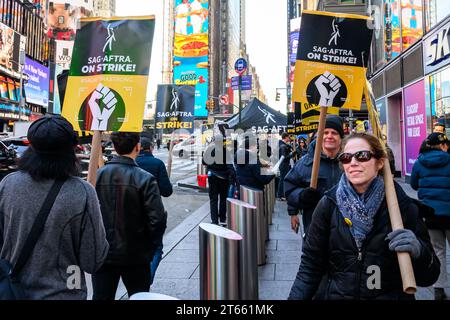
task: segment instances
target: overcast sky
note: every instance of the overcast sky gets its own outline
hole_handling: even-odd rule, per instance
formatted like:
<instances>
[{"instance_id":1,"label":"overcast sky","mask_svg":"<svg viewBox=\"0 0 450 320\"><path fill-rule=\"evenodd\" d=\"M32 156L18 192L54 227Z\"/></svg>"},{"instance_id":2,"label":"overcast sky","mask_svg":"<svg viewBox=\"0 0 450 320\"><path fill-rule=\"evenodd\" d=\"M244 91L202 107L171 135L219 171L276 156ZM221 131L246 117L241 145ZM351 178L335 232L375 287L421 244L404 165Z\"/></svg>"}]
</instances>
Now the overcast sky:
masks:
<instances>
[{"instance_id":1,"label":"overcast sky","mask_svg":"<svg viewBox=\"0 0 450 320\"><path fill-rule=\"evenodd\" d=\"M245 0L246 6L246 42L251 64L255 67L267 99L270 106L286 113L286 90L280 91L281 101L275 103L275 96L276 88L285 88L286 83L287 50L286 1L260 0ZM116 16L155 15L156 27L153 44L147 100L153 100L156 93L157 84L161 83L162 59L162 28L163 0L116 0Z\"/></svg>"}]
</instances>

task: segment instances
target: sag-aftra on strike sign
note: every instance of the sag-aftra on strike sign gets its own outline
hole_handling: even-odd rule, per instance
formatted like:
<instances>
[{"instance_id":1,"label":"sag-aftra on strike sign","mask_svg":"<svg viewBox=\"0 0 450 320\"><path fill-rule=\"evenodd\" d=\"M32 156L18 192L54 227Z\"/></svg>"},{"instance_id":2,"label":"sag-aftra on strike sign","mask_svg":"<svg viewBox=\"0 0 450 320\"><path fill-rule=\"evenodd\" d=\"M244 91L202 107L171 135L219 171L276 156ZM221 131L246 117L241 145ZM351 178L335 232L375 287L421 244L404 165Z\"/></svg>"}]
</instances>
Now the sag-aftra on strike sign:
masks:
<instances>
[{"instance_id":1,"label":"sag-aftra on strike sign","mask_svg":"<svg viewBox=\"0 0 450 320\"><path fill-rule=\"evenodd\" d=\"M360 110L364 84L366 79L366 72L372 35L372 31L369 27L368 17L355 15L312 11L304 10L302 16L300 34L295 70L293 94L293 101L301 103L301 114L319 107L339 107Z\"/></svg>"}]
</instances>

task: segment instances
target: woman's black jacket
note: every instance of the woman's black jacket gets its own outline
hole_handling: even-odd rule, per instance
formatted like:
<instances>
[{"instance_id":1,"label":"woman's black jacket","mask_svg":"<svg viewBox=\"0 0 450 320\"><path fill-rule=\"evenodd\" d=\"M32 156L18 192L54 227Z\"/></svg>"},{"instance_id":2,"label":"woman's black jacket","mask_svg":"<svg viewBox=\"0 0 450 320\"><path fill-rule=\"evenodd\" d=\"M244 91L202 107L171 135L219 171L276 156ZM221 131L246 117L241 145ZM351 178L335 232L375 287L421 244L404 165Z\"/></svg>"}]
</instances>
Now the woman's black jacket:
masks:
<instances>
[{"instance_id":1,"label":"woman's black jacket","mask_svg":"<svg viewBox=\"0 0 450 320\"><path fill-rule=\"evenodd\" d=\"M414 299L414 295L408 295L403 293L401 277L396 253L389 250L386 235L392 231L385 198L375 217L372 231L368 235L359 252L348 226L337 207L336 199L337 186L327 192L318 205L314 212L311 224L303 248L303 253L299 270L288 299L374 299ZM440 269L440 263L433 250L426 227L421 216L426 215L425 211L432 209L408 197L398 184L394 184L405 229L412 230L422 245L420 257L412 261L417 286L427 287L435 283L439 275Z\"/></svg>"}]
</instances>

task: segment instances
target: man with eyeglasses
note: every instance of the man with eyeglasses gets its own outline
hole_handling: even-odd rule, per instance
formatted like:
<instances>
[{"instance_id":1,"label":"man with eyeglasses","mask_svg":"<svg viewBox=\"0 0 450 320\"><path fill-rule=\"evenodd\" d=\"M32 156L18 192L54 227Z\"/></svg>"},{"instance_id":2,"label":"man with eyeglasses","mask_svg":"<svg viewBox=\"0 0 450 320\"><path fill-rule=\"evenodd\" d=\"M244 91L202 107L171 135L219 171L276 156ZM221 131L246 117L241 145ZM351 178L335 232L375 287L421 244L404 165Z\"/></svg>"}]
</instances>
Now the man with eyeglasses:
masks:
<instances>
[{"instance_id":1,"label":"man with eyeglasses","mask_svg":"<svg viewBox=\"0 0 450 320\"><path fill-rule=\"evenodd\" d=\"M305 236L311 221L314 210L325 191L329 189L338 183L342 172L337 157L341 147L342 140L344 136L343 123L342 118L336 115L328 115L326 121L322 146L321 157L318 178L317 189L311 188L310 186L316 141L313 141L308 148L308 153L300 159L285 177L284 184L284 190L288 204L288 213L291 217L291 228L298 233L299 225L299 221L298 212L301 211L304 232L303 236Z\"/></svg>"}]
</instances>

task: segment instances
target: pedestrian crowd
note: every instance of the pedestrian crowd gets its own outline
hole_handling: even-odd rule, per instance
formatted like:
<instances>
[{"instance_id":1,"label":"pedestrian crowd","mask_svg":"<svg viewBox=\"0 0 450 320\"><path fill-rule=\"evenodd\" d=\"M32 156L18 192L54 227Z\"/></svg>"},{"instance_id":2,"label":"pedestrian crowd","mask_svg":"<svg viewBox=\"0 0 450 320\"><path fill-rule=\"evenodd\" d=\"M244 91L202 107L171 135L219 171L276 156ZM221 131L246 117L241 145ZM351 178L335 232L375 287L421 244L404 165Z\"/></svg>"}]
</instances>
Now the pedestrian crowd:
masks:
<instances>
[{"instance_id":1,"label":"pedestrian crowd","mask_svg":"<svg viewBox=\"0 0 450 320\"><path fill-rule=\"evenodd\" d=\"M342 118L330 114L326 120L323 139L319 144L314 136L298 135L295 139L283 132L277 146L262 137L248 135L239 137L239 141L216 135L203 153L202 162L207 168L211 223L226 226L226 198L239 198L240 186L261 190L275 178L277 199L287 202L287 213L291 219L291 228L303 238L301 262L289 295L291 300L328 299L415 299L404 293L397 254L404 251L410 254L417 286L434 286L436 300L447 299L444 288L448 287L446 256L446 242L450 242L450 141L440 127L422 143L419 156L413 167L410 182L412 188L418 191L418 199L411 199L397 182L393 183L404 227L393 231L390 222L383 174L395 174L395 164L392 150L382 141L368 133L356 133L345 136ZM116 155L98 170L94 186L79 177L80 167L75 152L77 137L71 124L63 117L46 115L31 124L27 137L31 145L19 160L19 170L6 176L0 183L0 279L0 298L4 298L2 284L9 276L24 292L17 296L29 299L87 299L86 273L92 274L93 300L114 300L120 278L130 295L149 291L163 254L163 238L168 217L161 198L173 195L173 188L164 163L153 155L154 144L151 139L129 132L113 132L111 139ZM321 145L317 185L310 184L316 146ZM279 160L277 172L272 171L271 160L275 154ZM374 280L370 271L375 265L381 277ZM159 137L155 145L159 149L162 143ZM388 163L391 171L383 170Z\"/></svg>"}]
</instances>

